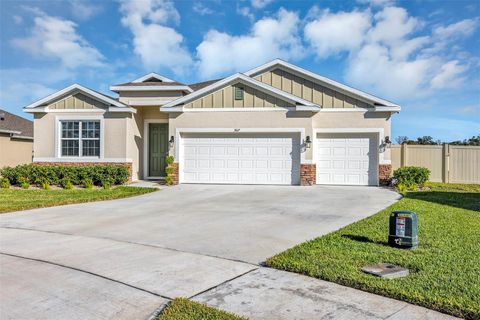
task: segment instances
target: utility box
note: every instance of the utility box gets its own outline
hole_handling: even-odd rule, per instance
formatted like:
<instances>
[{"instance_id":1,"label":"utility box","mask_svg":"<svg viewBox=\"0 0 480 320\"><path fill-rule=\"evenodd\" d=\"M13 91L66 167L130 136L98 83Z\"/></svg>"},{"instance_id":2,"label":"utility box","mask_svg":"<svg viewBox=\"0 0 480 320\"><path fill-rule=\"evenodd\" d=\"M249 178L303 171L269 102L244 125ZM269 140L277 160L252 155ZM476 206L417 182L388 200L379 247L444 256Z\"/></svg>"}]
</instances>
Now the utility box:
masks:
<instances>
[{"instance_id":1,"label":"utility box","mask_svg":"<svg viewBox=\"0 0 480 320\"><path fill-rule=\"evenodd\" d=\"M417 213L410 211L395 211L390 214L389 225L389 245L395 247L409 249L416 249L418 246L418 222Z\"/></svg>"}]
</instances>

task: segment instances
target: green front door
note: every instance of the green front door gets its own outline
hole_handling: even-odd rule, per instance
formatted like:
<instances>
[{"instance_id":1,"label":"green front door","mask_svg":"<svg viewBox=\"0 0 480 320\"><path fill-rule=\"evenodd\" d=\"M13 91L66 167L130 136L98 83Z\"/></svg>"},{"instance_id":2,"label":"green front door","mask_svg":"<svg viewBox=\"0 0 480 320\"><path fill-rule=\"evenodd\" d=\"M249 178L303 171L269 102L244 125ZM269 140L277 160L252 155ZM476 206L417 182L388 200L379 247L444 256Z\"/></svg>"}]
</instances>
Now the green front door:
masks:
<instances>
[{"instance_id":1,"label":"green front door","mask_svg":"<svg viewBox=\"0 0 480 320\"><path fill-rule=\"evenodd\" d=\"M165 158L168 154L168 124L160 123L150 123L149 126L149 169L148 167L150 177L161 177L165 176L165 171L166 165Z\"/></svg>"}]
</instances>

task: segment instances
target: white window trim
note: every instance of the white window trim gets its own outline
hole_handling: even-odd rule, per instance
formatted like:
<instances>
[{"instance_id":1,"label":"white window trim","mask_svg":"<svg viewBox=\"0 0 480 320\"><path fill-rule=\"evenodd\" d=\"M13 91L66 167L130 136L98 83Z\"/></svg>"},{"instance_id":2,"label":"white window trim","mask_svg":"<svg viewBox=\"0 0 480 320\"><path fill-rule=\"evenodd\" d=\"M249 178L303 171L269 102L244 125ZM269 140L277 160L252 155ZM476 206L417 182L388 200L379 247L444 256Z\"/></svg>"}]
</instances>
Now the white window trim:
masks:
<instances>
[{"instance_id":1,"label":"white window trim","mask_svg":"<svg viewBox=\"0 0 480 320\"><path fill-rule=\"evenodd\" d=\"M60 162L76 161L81 162L88 162L88 160L100 160L105 161L104 154L105 145L104 142L104 118L101 116L88 115L83 116L81 115L71 116L63 115L61 116L55 116L55 158ZM61 121L90 121L93 120L100 121L100 157L92 156L85 156L87 157L79 156L74 156L76 157L68 156L62 156L61 153Z\"/></svg>"},{"instance_id":2,"label":"white window trim","mask_svg":"<svg viewBox=\"0 0 480 320\"><path fill-rule=\"evenodd\" d=\"M183 183L183 157L184 159L183 150L183 143L182 134L185 133L300 133L300 141L302 144L305 140L305 128L177 128L175 135L175 162L179 162L179 183ZM300 149L301 157L300 164L306 164L305 155L305 150Z\"/></svg>"},{"instance_id":3,"label":"white window trim","mask_svg":"<svg viewBox=\"0 0 480 320\"><path fill-rule=\"evenodd\" d=\"M169 123L169 119L145 119L144 121L143 138L144 136L143 142L144 140L143 149L143 179L162 179L166 177L156 176L149 176L149 124L152 123L164 123L168 124Z\"/></svg>"}]
</instances>

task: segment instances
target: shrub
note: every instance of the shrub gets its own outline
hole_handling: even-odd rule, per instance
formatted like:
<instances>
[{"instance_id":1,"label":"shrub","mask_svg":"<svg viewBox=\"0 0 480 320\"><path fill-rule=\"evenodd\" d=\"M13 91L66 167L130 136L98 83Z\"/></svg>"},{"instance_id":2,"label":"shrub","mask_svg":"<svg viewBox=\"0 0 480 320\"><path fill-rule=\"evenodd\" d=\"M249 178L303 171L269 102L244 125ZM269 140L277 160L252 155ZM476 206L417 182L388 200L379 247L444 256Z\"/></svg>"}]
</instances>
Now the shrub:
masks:
<instances>
[{"instance_id":1,"label":"shrub","mask_svg":"<svg viewBox=\"0 0 480 320\"><path fill-rule=\"evenodd\" d=\"M0 170L0 175L8 179L11 184L21 185L20 179L24 176L29 184L35 184L41 186L46 180L51 184L59 185L63 179L68 179L74 185L81 185L86 178L93 180L93 184L101 185L102 181L107 179L113 184L124 184L128 179L129 175L129 171L128 167L120 165L105 165L83 166L54 166L29 164L27 165L21 165L14 167L6 167Z\"/></svg>"},{"instance_id":2,"label":"shrub","mask_svg":"<svg viewBox=\"0 0 480 320\"><path fill-rule=\"evenodd\" d=\"M165 177L165 181L164 179L166 185L172 185L173 183L173 178L170 176Z\"/></svg>"},{"instance_id":3,"label":"shrub","mask_svg":"<svg viewBox=\"0 0 480 320\"><path fill-rule=\"evenodd\" d=\"M106 180L104 181L102 181L102 184L101 182L103 189L108 190L110 189L111 185L110 181Z\"/></svg>"},{"instance_id":4,"label":"shrub","mask_svg":"<svg viewBox=\"0 0 480 320\"><path fill-rule=\"evenodd\" d=\"M395 180L398 188L398 186L402 185L411 190L415 190L418 187L423 187L425 183L429 180L430 170L426 168L422 167L416 167L411 166L407 167L403 167L395 170L393 174Z\"/></svg>"},{"instance_id":5,"label":"shrub","mask_svg":"<svg viewBox=\"0 0 480 320\"><path fill-rule=\"evenodd\" d=\"M82 180L82 184L84 188L88 189L92 189L94 184L92 179L90 178L85 178Z\"/></svg>"},{"instance_id":6,"label":"shrub","mask_svg":"<svg viewBox=\"0 0 480 320\"><path fill-rule=\"evenodd\" d=\"M42 188L46 190L50 190L50 183L48 181L44 181L41 185Z\"/></svg>"},{"instance_id":7,"label":"shrub","mask_svg":"<svg viewBox=\"0 0 480 320\"><path fill-rule=\"evenodd\" d=\"M167 165L170 165L174 163L174 157L171 155L167 155L169 156L166 156L165 160Z\"/></svg>"},{"instance_id":8,"label":"shrub","mask_svg":"<svg viewBox=\"0 0 480 320\"><path fill-rule=\"evenodd\" d=\"M172 174L175 172L175 168L168 166L170 167L166 167L165 170L167 174L167 175L171 175Z\"/></svg>"},{"instance_id":9,"label":"shrub","mask_svg":"<svg viewBox=\"0 0 480 320\"><path fill-rule=\"evenodd\" d=\"M9 179L5 177L1 177L0 180L0 188L5 189L11 188L10 187L11 185Z\"/></svg>"},{"instance_id":10,"label":"shrub","mask_svg":"<svg viewBox=\"0 0 480 320\"><path fill-rule=\"evenodd\" d=\"M30 185L27 178L23 177L19 177L18 180L18 184L22 187L20 188L27 189L31 186Z\"/></svg>"},{"instance_id":11,"label":"shrub","mask_svg":"<svg viewBox=\"0 0 480 320\"><path fill-rule=\"evenodd\" d=\"M73 189L73 184L69 178L68 177L64 177L60 182L60 184L63 188L68 190Z\"/></svg>"},{"instance_id":12,"label":"shrub","mask_svg":"<svg viewBox=\"0 0 480 320\"><path fill-rule=\"evenodd\" d=\"M407 190L407 186L404 184L397 184L397 190L400 192L405 192Z\"/></svg>"}]
</instances>

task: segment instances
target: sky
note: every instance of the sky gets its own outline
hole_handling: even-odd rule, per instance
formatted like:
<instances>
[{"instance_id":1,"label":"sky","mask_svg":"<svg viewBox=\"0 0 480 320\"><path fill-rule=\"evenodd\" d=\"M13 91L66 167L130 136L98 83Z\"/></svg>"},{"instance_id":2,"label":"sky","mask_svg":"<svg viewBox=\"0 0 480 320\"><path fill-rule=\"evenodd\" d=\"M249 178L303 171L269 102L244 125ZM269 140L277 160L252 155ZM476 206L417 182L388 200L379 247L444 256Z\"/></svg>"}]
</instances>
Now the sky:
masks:
<instances>
[{"instance_id":1,"label":"sky","mask_svg":"<svg viewBox=\"0 0 480 320\"><path fill-rule=\"evenodd\" d=\"M384 0L328 1L279 1L273 0L211 1L128 0L106 1L69 0L29 1L0 0L0 108L28 118L22 111L23 107L75 82L115 97L108 86L132 80L150 72L156 72L185 84L228 76L236 72L243 72L276 58L280 58L321 75L397 103L403 110L392 117L392 137L405 136L412 138L428 135L446 142L480 135L480 1L406 1Z\"/></svg>"}]
</instances>

